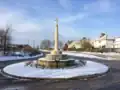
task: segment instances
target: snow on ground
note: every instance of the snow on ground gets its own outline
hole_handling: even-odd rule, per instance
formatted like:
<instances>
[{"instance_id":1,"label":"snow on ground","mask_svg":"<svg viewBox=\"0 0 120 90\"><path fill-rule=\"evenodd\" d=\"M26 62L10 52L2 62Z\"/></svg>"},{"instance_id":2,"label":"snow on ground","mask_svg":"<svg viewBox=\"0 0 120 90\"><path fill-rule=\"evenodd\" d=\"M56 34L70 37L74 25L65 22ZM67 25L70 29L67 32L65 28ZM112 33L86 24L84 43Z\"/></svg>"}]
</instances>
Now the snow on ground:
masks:
<instances>
[{"instance_id":1,"label":"snow on ground","mask_svg":"<svg viewBox=\"0 0 120 90\"><path fill-rule=\"evenodd\" d=\"M73 56L84 57L91 58L104 59L104 58L93 55L91 55L83 53L79 53L67 52L63 52L63 54L65 54Z\"/></svg>"},{"instance_id":2,"label":"snow on ground","mask_svg":"<svg viewBox=\"0 0 120 90\"><path fill-rule=\"evenodd\" d=\"M27 56L22 57L16 56L0 56L0 61L4 61L15 60L27 59L39 57L43 55L44 54L38 54L40 55L32 56L33 57ZM72 55L70 56L75 56L84 57L91 58L104 59L104 58L92 55L90 55L82 53L68 52L63 52L63 54Z\"/></svg>"},{"instance_id":3,"label":"snow on ground","mask_svg":"<svg viewBox=\"0 0 120 90\"><path fill-rule=\"evenodd\" d=\"M81 67L81 66L73 68L56 69L45 69L32 67L28 66L25 66L25 62L23 62L19 63L6 66L3 70L5 72L12 75L24 77L35 78L70 78L78 76L91 75L104 73L108 71L108 67L105 65L91 61L87 61L86 65Z\"/></svg>"},{"instance_id":4,"label":"snow on ground","mask_svg":"<svg viewBox=\"0 0 120 90\"><path fill-rule=\"evenodd\" d=\"M34 56L26 56L22 57L16 56L0 56L0 61L4 61L15 60L28 59L39 57L44 55L41 53L41 54Z\"/></svg>"},{"instance_id":5,"label":"snow on ground","mask_svg":"<svg viewBox=\"0 0 120 90\"><path fill-rule=\"evenodd\" d=\"M81 52L87 54L92 54L105 55L111 55L109 56L113 55L111 56L116 55L120 55L120 53L110 52L105 53L104 51L104 53L94 52Z\"/></svg>"},{"instance_id":6,"label":"snow on ground","mask_svg":"<svg viewBox=\"0 0 120 90\"><path fill-rule=\"evenodd\" d=\"M120 53L110 52L104 53L92 52L81 52L84 54L93 55L97 56L102 57L105 59L110 60L119 60L120 58Z\"/></svg>"},{"instance_id":7,"label":"snow on ground","mask_svg":"<svg viewBox=\"0 0 120 90\"><path fill-rule=\"evenodd\" d=\"M93 52L84 52L72 51L64 51L61 53L73 56L85 57L90 58L102 59L106 59L104 58L93 55L91 55L89 54ZM40 51L46 52L50 52L50 50L42 50Z\"/></svg>"},{"instance_id":8,"label":"snow on ground","mask_svg":"<svg viewBox=\"0 0 120 90\"><path fill-rule=\"evenodd\" d=\"M104 53L96 52L85 52L87 51L83 52L73 51L65 51L66 54L66 52L73 53L81 53L88 54L86 53L91 54L97 54L110 55L120 55L120 53L110 52L105 53L104 51ZM50 50L42 50L40 51L46 52L50 52ZM64 52L64 51L63 50L63 52Z\"/></svg>"},{"instance_id":9,"label":"snow on ground","mask_svg":"<svg viewBox=\"0 0 120 90\"><path fill-rule=\"evenodd\" d=\"M84 57L91 58L104 59L104 58L93 55L88 54L91 52L85 52L87 53L82 52L72 51L64 51L61 53L69 55L74 56ZM40 50L46 52L51 52L48 50Z\"/></svg>"}]
</instances>

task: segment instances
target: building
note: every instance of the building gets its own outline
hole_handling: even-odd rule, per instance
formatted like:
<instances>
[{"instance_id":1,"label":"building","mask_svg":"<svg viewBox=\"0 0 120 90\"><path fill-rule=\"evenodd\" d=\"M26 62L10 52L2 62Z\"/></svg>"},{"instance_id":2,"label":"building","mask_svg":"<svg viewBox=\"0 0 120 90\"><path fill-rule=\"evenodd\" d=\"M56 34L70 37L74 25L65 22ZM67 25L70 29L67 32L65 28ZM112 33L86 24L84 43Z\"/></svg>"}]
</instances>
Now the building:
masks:
<instances>
[{"instance_id":1,"label":"building","mask_svg":"<svg viewBox=\"0 0 120 90\"><path fill-rule=\"evenodd\" d=\"M92 44L94 48L104 48L105 51L111 51L120 52L120 37L108 37L108 35L107 34L103 34L99 37L98 38L98 39L93 40L89 40L91 44ZM78 41L74 41L70 44L68 44L68 48L74 48L78 49L82 47L81 44L80 40Z\"/></svg>"},{"instance_id":2,"label":"building","mask_svg":"<svg viewBox=\"0 0 120 90\"><path fill-rule=\"evenodd\" d=\"M91 40L90 39L86 39L85 37L85 39L83 38L82 40L74 41L68 45L68 48L74 48L78 49L83 48L82 45L83 41L86 41L91 43Z\"/></svg>"},{"instance_id":3,"label":"building","mask_svg":"<svg viewBox=\"0 0 120 90\"><path fill-rule=\"evenodd\" d=\"M99 39L93 40L93 42L92 43L95 48L114 48L114 43L115 39L113 38L108 38L108 35L105 34L105 35L98 38Z\"/></svg>"},{"instance_id":4,"label":"building","mask_svg":"<svg viewBox=\"0 0 120 90\"><path fill-rule=\"evenodd\" d=\"M116 37L114 43L114 48L120 48L120 37Z\"/></svg>"},{"instance_id":5,"label":"building","mask_svg":"<svg viewBox=\"0 0 120 90\"><path fill-rule=\"evenodd\" d=\"M107 52L108 51L111 51L120 52L120 37L115 37L111 38L107 36L109 35L107 35L106 34L102 36L95 40L90 40L92 41L92 45L96 48L105 48Z\"/></svg>"},{"instance_id":6,"label":"building","mask_svg":"<svg viewBox=\"0 0 120 90\"><path fill-rule=\"evenodd\" d=\"M68 48L74 48L78 49L81 48L81 42L79 41L73 41L72 43L68 45Z\"/></svg>"}]
</instances>

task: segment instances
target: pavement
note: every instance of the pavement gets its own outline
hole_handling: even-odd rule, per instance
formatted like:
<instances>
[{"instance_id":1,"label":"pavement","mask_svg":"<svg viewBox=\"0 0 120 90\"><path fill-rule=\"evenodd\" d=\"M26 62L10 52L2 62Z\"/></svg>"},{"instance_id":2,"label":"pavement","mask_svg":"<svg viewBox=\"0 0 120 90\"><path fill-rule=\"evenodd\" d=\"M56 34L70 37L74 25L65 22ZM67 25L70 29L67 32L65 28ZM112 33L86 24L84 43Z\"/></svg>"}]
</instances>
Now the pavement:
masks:
<instances>
[{"instance_id":1,"label":"pavement","mask_svg":"<svg viewBox=\"0 0 120 90\"><path fill-rule=\"evenodd\" d=\"M48 80L32 81L28 81L30 82L24 81L18 81L8 80L4 77L0 76L0 90L120 90L120 61L118 60L106 60L94 59L90 59L89 60L98 62L108 65L110 68L110 72L103 76L98 78L94 78L87 80L74 79L72 80ZM74 57L72 58L82 59L84 58ZM88 58L86 58L87 59L88 61Z\"/></svg>"}]
</instances>

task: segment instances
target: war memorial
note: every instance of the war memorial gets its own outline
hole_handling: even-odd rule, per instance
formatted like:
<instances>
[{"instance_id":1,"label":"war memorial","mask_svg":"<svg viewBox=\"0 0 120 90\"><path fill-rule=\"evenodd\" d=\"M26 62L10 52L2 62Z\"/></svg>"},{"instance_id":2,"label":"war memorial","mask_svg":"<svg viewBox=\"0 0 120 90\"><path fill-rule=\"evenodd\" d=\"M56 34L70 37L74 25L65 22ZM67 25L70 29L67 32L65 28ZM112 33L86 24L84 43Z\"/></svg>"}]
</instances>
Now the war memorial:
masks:
<instances>
[{"instance_id":1,"label":"war memorial","mask_svg":"<svg viewBox=\"0 0 120 90\"><path fill-rule=\"evenodd\" d=\"M51 52L51 53L46 55L45 57L37 59L37 60L32 61L28 61L12 64L7 66L2 69L3 74L6 76L19 79L70 79L79 77L80 78L85 78L97 76L102 75L108 72L109 68L109 67L103 64L88 60L82 60L71 58L66 54L62 54L62 51L59 50L59 44L58 46L59 38L58 23L58 19L56 19L56 24L55 28L54 39L55 43L54 44L54 48Z\"/></svg>"}]
</instances>

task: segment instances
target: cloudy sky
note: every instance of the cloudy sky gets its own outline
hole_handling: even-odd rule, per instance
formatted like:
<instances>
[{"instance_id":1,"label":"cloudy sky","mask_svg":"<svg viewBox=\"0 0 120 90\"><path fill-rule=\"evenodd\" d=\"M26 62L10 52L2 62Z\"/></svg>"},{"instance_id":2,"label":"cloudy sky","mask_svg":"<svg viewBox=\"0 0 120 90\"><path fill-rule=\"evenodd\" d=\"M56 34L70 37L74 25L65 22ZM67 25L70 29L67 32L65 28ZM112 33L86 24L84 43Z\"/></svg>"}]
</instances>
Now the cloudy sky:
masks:
<instances>
[{"instance_id":1,"label":"cloudy sky","mask_svg":"<svg viewBox=\"0 0 120 90\"><path fill-rule=\"evenodd\" d=\"M3 28L7 26L5 25L12 25L13 30L12 34L14 37L14 43L28 43L28 39L31 44L34 39L36 43L38 43L43 39L49 39L53 40L53 33L55 25L54 21L57 16L59 19L59 26L60 38L64 40L67 39L79 39L79 38L84 36L92 38L96 38L101 32L106 32L108 35L113 36L120 36L120 8L119 3L120 5L120 0L0 0L0 28Z\"/></svg>"}]
</instances>

